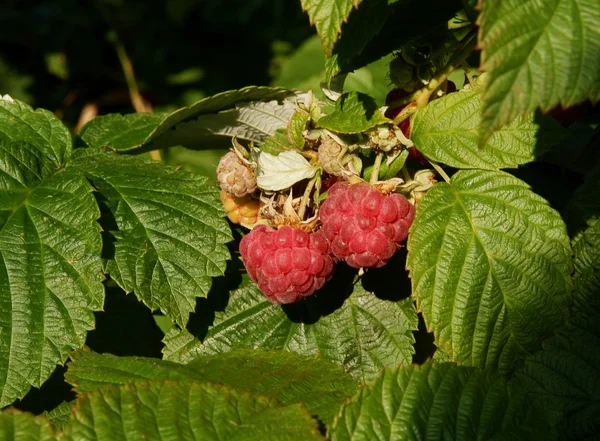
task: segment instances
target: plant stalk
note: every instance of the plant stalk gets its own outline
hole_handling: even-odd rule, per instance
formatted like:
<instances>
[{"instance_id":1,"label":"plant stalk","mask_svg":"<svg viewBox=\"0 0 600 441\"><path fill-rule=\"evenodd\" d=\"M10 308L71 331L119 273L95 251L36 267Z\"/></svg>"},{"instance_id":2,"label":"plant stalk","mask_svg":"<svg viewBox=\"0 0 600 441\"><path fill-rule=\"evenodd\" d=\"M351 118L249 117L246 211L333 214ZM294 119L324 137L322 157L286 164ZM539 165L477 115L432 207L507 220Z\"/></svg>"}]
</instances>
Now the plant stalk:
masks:
<instances>
[{"instance_id":1,"label":"plant stalk","mask_svg":"<svg viewBox=\"0 0 600 441\"><path fill-rule=\"evenodd\" d=\"M383 152L379 152L376 157L375 160L371 174L370 180L370 184L374 184L378 181L379 173L384 154Z\"/></svg>"},{"instance_id":2,"label":"plant stalk","mask_svg":"<svg viewBox=\"0 0 600 441\"><path fill-rule=\"evenodd\" d=\"M306 188L301 201L300 205L298 209L298 215L301 220L304 220L305 215L307 206L310 199L310 195L317 180L320 176L316 176L310 180Z\"/></svg>"}]
</instances>

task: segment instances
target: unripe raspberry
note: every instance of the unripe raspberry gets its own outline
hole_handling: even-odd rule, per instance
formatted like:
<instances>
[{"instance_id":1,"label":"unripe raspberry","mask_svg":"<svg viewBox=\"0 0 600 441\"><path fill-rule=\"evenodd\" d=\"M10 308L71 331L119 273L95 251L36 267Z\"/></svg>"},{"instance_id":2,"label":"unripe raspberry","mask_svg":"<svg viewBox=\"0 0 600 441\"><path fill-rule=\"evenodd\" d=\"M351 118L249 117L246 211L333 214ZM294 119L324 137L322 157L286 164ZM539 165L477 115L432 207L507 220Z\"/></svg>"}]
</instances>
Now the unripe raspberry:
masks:
<instances>
[{"instance_id":1,"label":"unripe raspberry","mask_svg":"<svg viewBox=\"0 0 600 441\"><path fill-rule=\"evenodd\" d=\"M292 303L310 295L322 287L332 274L334 265L333 259L330 254L329 244L320 231L315 233L307 233L300 229L284 225L278 231L264 225L258 225L240 241L240 252L249 275L271 302L279 304Z\"/></svg>"},{"instance_id":2,"label":"unripe raspberry","mask_svg":"<svg viewBox=\"0 0 600 441\"><path fill-rule=\"evenodd\" d=\"M346 182L338 182L329 189L327 198L320 208L320 216L323 226L321 230L330 243L333 255L344 260L351 266L356 268L365 267L379 267L385 265L398 248L400 243L406 239L409 228L414 218L414 208L403 195L394 193L387 196L365 183L360 183L351 185Z\"/></svg>"},{"instance_id":3,"label":"unripe raspberry","mask_svg":"<svg viewBox=\"0 0 600 441\"><path fill-rule=\"evenodd\" d=\"M254 171L239 158L235 152L230 151L220 159L217 169L217 179L220 185L221 189L234 196L240 198L252 193L257 189L256 176Z\"/></svg>"},{"instance_id":4,"label":"unripe raspberry","mask_svg":"<svg viewBox=\"0 0 600 441\"><path fill-rule=\"evenodd\" d=\"M330 139L324 141L319 145L318 152L318 159L323 167L324 171L333 176L343 176L343 166L339 160L339 156L342 151L342 146Z\"/></svg>"},{"instance_id":5,"label":"unripe raspberry","mask_svg":"<svg viewBox=\"0 0 600 441\"><path fill-rule=\"evenodd\" d=\"M245 196L241 198L238 198L222 190L220 196L222 204L229 219L235 224L252 225L257 222L259 215L260 202L257 200L249 196Z\"/></svg>"}]
</instances>

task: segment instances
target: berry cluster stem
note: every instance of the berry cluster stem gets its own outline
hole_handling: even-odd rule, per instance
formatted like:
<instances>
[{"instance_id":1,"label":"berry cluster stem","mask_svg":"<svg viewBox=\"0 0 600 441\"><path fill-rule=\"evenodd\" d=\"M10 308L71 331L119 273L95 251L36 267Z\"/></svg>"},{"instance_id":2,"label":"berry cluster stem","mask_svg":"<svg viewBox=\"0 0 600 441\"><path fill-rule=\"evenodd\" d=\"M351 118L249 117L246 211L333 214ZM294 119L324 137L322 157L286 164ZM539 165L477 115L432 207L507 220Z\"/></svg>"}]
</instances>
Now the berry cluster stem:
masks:
<instances>
[{"instance_id":1,"label":"berry cluster stem","mask_svg":"<svg viewBox=\"0 0 600 441\"><path fill-rule=\"evenodd\" d=\"M429 101L432 94L436 90L446 81L448 77L456 68L460 66L471 53L477 42L477 28L473 28L459 43L457 49L444 68L443 67L434 78L433 77L426 87L420 90L416 99L417 108L422 108L426 106Z\"/></svg>"},{"instance_id":2,"label":"berry cluster stem","mask_svg":"<svg viewBox=\"0 0 600 441\"><path fill-rule=\"evenodd\" d=\"M371 174L370 180L370 184L374 184L378 181L379 173L384 154L383 152L379 152L376 157L375 160Z\"/></svg>"},{"instance_id":3,"label":"berry cluster stem","mask_svg":"<svg viewBox=\"0 0 600 441\"><path fill-rule=\"evenodd\" d=\"M409 107L407 106L395 117L393 121L394 125L398 126L400 123L407 119L411 116L417 111L417 107L415 106L411 106Z\"/></svg>"},{"instance_id":4,"label":"berry cluster stem","mask_svg":"<svg viewBox=\"0 0 600 441\"><path fill-rule=\"evenodd\" d=\"M309 181L302 197L300 205L298 209L298 215L301 220L304 220L305 215L307 206L310 199L310 194L311 194L316 182L319 178L319 174Z\"/></svg>"}]
</instances>

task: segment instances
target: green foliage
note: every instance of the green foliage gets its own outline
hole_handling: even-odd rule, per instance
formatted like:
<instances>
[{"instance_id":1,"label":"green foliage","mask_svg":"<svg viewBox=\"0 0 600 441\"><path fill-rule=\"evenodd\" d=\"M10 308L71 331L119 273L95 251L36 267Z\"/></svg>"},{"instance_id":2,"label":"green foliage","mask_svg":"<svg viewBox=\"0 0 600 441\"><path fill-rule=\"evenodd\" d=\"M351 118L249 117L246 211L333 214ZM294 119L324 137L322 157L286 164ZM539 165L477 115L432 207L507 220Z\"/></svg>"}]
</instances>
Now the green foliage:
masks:
<instances>
[{"instance_id":1,"label":"green foliage","mask_svg":"<svg viewBox=\"0 0 600 441\"><path fill-rule=\"evenodd\" d=\"M319 126L340 133L358 133L363 132L378 125L388 122L388 119L380 112L374 99L367 95L356 92L350 92L341 96L336 102L335 110L329 114L320 118L318 122Z\"/></svg>"},{"instance_id":2,"label":"green foliage","mask_svg":"<svg viewBox=\"0 0 600 441\"><path fill-rule=\"evenodd\" d=\"M314 24L321 39L322 46L327 56L331 56L332 51L335 44L341 31L342 23L346 22L353 8L357 7L363 0L301 0L302 7L309 15L311 24Z\"/></svg>"},{"instance_id":3,"label":"green foliage","mask_svg":"<svg viewBox=\"0 0 600 441\"><path fill-rule=\"evenodd\" d=\"M158 309L182 326L187 323L189 313L194 310L196 296L205 296L210 288L212 278L223 274L229 253L224 244L231 240L229 228L223 219L217 189L212 185L207 184L205 178L168 168L158 163L143 162L133 157L124 157L92 149L82 151L74 160L73 166L82 170L93 183L101 196L105 209L105 228L114 243L114 253L107 256L106 271L126 292L133 292L153 310Z\"/></svg>"},{"instance_id":4,"label":"green foliage","mask_svg":"<svg viewBox=\"0 0 600 441\"><path fill-rule=\"evenodd\" d=\"M559 420L558 429L561 440L581 440L594 439L600 428L600 382L597 374L600 369L600 334L598 326L600 315L598 311L589 308L584 310L580 310L570 323L558 330L555 336L545 342L543 350L526 359L524 367L519 370L515 379L516 384L525 386L530 392L534 401L541 404L549 415L551 420ZM562 415L562 419L556 417Z\"/></svg>"},{"instance_id":5,"label":"green foliage","mask_svg":"<svg viewBox=\"0 0 600 441\"><path fill-rule=\"evenodd\" d=\"M545 140L539 138L540 125L535 123L533 116L521 117L494 133L487 141L483 148L479 148L479 129L481 122L481 108L480 93L475 91L465 91L448 95L438 100L434 101L417 113L412 121L412 140L419 150L429 158L456 168L495 169L513 167L532 161L549 148L548 144L557 142L556 138Z\"/></svg>"},{"instance_id":6,"label":"green foliage","mask_svg":"<svg viewBox=\"0 0 600 441\"><path fill-rule=\"evenodd\" d=\"M165 335L164 359L186 363L200 355L213 355L239 348L258 348L272 350L283 350L305 355L319 355L324 359L344 367L345 372L362 381L373 377L382 367L410 363L413 352L413 340L412 332L417 326L417 317L412 303L409 299L393 302L376 298L372 293L357 285L351 296L346 299L334 291L335 287L330 285L331 291L325 291L323 295L301 304L284 308L270 303L253 284L246 282L242 288L232 292L226 310L216 315L215 322L201 342L187 331L174 328Z\"/></svg>"},{"instance_id":7,"label":"green foliage","mask_svg":"<svg viewBox=\"0 0 600 441\"><path fill-rule=\"evenodd\" d=\"M49 111L35 111L22 103L0 100L1 135L0 150L0 321L0 406L5 406L23 395L31 386L40 387L48 378L57 364L65 362L69 350L83 345L87 331L94 327L93 311L102 309L103 295L100 255L101 249L100 227L96 222L99 212L92 193L92 188L78 170L62 168L71 154L71 137L63 125Z\"/></svg>"},{"instance_id":8,"label":"green foliage","mask_svg":"<svg viewBox=\"0 0 600 441\"><path fill-rule=\"evenodd\" d=\"M567 318L572 266L570 246L564 223L543 199L533 193L525 183L503 172L467 170L455 174L449 184L442 183L430 190L418 208L407 246L409 251L407 263L413 283L413 294L429 328L433 331L437 342L448 354L451 360L467 365L497 368L504 372L511 371L526 354L539 348L541 340Z\"/></svg>"},{"instance_id":9,"label":"green foliage","mask_svg":"<svg viewBox=\"0 0 600 441\"><path fill-rule=\"evenodd\" d=\"M484 139L521 114L533 112L537 107L548 110L560 104L565 108L589 99L594 102L600 101L600 35L597 31L597 24L600 20L600 4L594 0L555 0L540 2L533 0L486 0L483 4L480 33L482 52L482 68L489 73L483 94L483 119L480 130Z\"/></svg>"},{"instance_id":10,"label":"green foliage","mask_svg":"<svg viewBox=\"0 0 600 441\"><path fill-rule=\"evenodd\" d=\"M226 439L231 440L413 439L596 440L599 429L600 224L598 146L600 83L599 4L591 0L362 0L256 0L159 2L150 9L142 2L96 2L82 7L66 0L50 0L26 6L14 1L1 6L0 113L0 408L0 440ZM332 278L313 294L292 304L272 304L245 273L238 244L255 219L274 228L288 223L312 232L340 227L354 248L359 242L342 217L327 225L319 208L336 180L368 181L380 191L403 193L417 208L408 241L385 245L394 256L382 267L356 270L337 260ZM216 165L235 136L241 141L240 162L256 175L259 189L246 198L232 198L216 186ZM268 272L287 277L259 282L264 290L303 278L303 255L276 251ZM373 221L376 196L355 208L351 199L338 210L355 209L361 230ZM367 239L368 254L379 247L391 229L382 228ZM394 119L401 122L387 146L383 140ZM31 100L49 110L35 109L4 94ZM335 177L324 172L324 161L336 162Z\"/></svg>"},{"instance_id":11,"label":"green foliage","mask_svg":"<svg viewBox=\"0 0 600 441\"><path fill-rule=\"evenodd\" d=\"M143 379L154 380L188 380L219 383L275 399L285 405L303 403L309 412L326 422L331 422L337 409L355 390L356 384L340 367L313 357L302 356L286 352L246 350L245 349L196 358L184 365L177 363L149 358L135 357L118 357L110 355L102 355L87 351L79 351L73 355L66 377L69 382L75 385L79 393L93 391L110 384L119 385Z\"/></svg>"},{"instance_id":12,"label":"green foliage","mask_svg":"<svg viewBox=\"0 0 600 441\"><path fill-rule=\"evenodd\" d=\"M448 363L430 363L419 366L410 366L384 370L374 381L365 386L344 406L330 430L332 441L367 439L390 440L441 440L445 439L468 440L493 439L528 439L547 440L552 439L547 430L540 430L539 423L543 421L528 403L524 392L507 384L503 378L489 370L484 371Z\"/></svg>"}]
</instances>

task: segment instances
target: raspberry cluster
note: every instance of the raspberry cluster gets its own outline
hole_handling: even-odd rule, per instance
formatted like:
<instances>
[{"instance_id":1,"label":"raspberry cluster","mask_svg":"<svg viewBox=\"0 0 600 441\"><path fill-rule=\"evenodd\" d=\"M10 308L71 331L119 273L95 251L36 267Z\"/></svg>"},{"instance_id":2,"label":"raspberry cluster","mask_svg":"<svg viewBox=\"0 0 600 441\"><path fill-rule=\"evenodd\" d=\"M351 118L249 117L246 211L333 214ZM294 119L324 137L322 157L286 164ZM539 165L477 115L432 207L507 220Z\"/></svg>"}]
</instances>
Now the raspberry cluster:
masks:
<instances>
[{"instance_id":1,"label":"raspberry cluster","mask_svg":"<svg viewBox=\"0 0 600 441\"><path fill-rule=\"evenodd\" d=\"M329 244L321 232L307 233L301 229L283 225L278 231L264 225L258 225L240 241L240 252L249 275L271 302L281 304L294 302L310 295L322 287L332 274L334 265L333 259L330 254Z\"/></svg>"},{"instance_id":2,"label":"raspberry cluster","mask_svg":"<svg viewBox=\"0 0 600 441\"><path fill-rule=\"evenodd\" d=\"M344 260L352 267L381 267L391 258L398 248L400 242L405 241L410 226L414 218L414 207L404 196L394 193L386 196L366 183L362 183L350 185L346 182L338 182L329 189L327 198L321 207L320 216L323 226L321 230L330 243L333 254L337 257Z\"/></svg>"}]
</instances>

